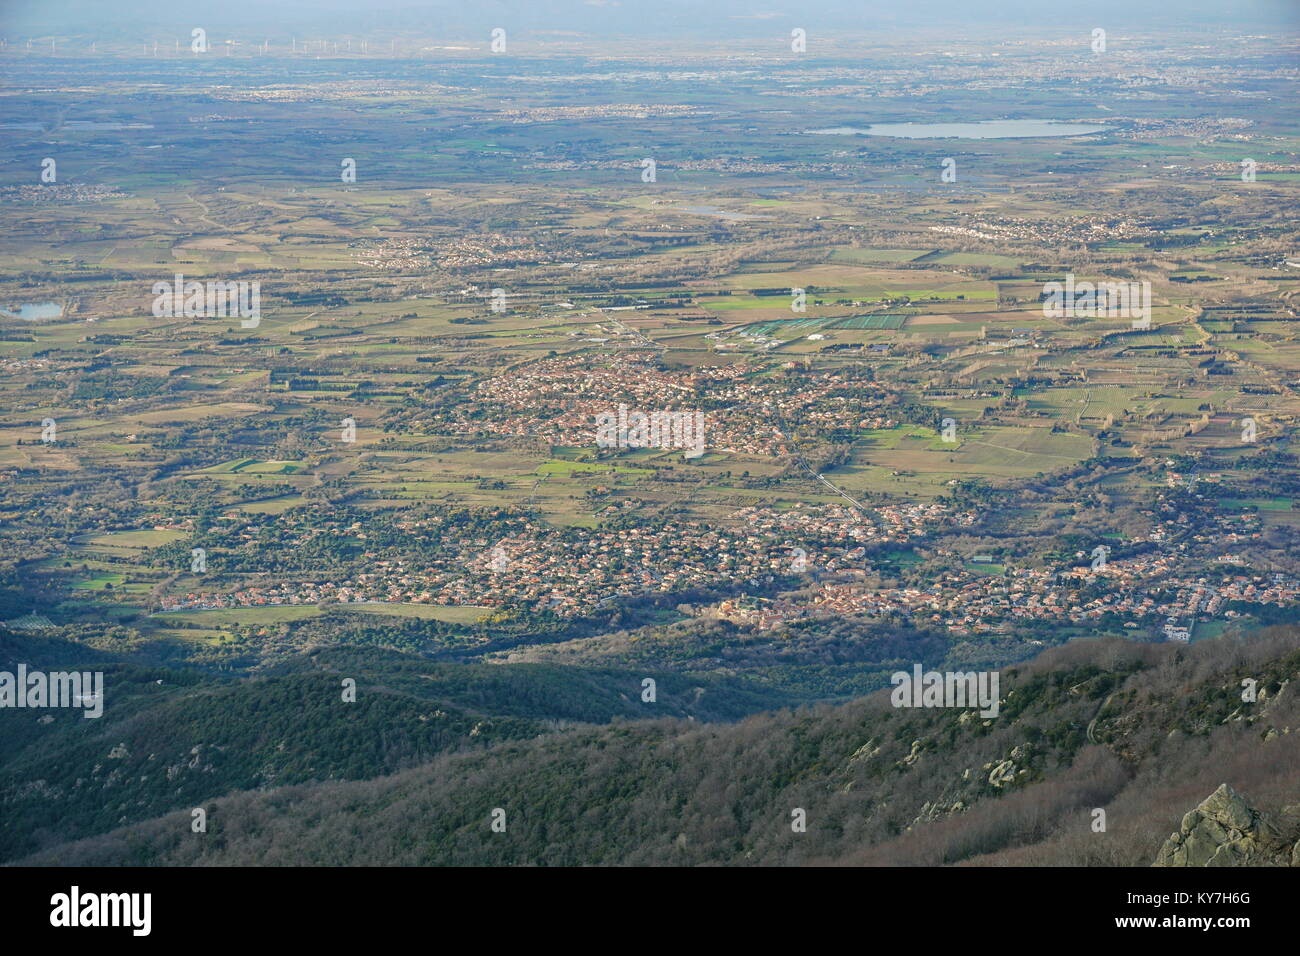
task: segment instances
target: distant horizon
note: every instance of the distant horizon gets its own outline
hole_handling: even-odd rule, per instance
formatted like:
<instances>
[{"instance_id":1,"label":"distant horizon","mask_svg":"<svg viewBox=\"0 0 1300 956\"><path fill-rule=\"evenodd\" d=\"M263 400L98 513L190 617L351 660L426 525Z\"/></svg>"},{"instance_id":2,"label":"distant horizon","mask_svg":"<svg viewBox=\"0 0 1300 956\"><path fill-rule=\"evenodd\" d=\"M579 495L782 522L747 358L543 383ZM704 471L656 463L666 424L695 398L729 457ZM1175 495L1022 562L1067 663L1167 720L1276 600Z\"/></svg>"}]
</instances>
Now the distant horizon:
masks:
<instances>
[{"instance_id":1,"label":"distant horizon","mask_svg":"<svg viewBox=\"0 0 1300 956\"><path fill-rule=\"evenodd\" d=\"M629 37L726 44L729 38L759 38L799 27L826 40L890 33L919 37L1003 34L1008 37L1103 27L1116 36L1155 30L1231 29L1235 34L1300 28L1300 6L1287 0L1244 0L1231 4L1202 0L1171 4L1157 0L1100 0L1082 5L1071 0L948 0L903 7L889 0L812 0L787 9L773 6L758 10L746 0L717 0L703 9L688 0L621 2L617 0L540 0L530 3L484 2L471 5L445 0L378 0L361 8L345 0L231 0L227 3L151 0L124 5L77 0L19 0L0 10L0 34L11 43L32 38L99 36L105 41L179 35L200 24L213 33L232 37L261 32L284 38L320 36L323 31L337 38L372 36L441 37L451 41L473 40L500 26L520 38L572 40ZM886 43L897 37L879 36Z\"/></svg>"}]
</instances>

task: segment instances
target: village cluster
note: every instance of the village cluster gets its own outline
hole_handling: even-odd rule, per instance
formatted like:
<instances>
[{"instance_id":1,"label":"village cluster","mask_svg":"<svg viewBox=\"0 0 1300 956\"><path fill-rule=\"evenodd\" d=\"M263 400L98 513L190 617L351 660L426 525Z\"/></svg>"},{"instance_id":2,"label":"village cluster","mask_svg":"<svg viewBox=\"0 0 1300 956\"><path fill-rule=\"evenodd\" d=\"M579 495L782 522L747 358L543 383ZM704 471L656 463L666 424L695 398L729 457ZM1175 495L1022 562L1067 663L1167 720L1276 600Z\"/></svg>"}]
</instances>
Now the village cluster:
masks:
<instances>
[{"instance_id":1,"label":"village cluster","mask_svg":"<svg viewBox=\"0 0 1300 956\"><path fill-rule=\"evenodd\" d=\"M703 367L687 372L661 370L650 357L638 353L623 353L594 359L590 355L555 357L490 379L477 387L474 402L462 402L439 410L436 419L418 424L442 433L472 437L535 436L557 446L597 447L599 417L617 411L620 404L648 413L702 408L709 450L749 456L789 456L790 446L789 428L817 434L840 429L891 428L899 423L887 411L891 399L886 389L873 381L849 380L841 370L800 375L796 380L755 373L742 364Z\"/></svg>"},{"instance_id":2,"label":"village cluster","mask_svg":"<svg viewBox=\"0 0 1300 956\"><path fill-rule=\"evenodd\" d=\"M1124 559L1101 563L1080 551L1075 565L1056 569L995 564L992 555L960 554L939 544L931 555L941 569L926 580L888 583L871 558L875 546L924 542L972 528L977 515L929 502L879 506L868 515L845 505L800 506L784 511L755 506L738 510L718 525L691 519L638 528L558 530L527 519L503 538L475 537L417 560L378 551L366 552L366 570L334 578L292 579L278 574L275 583L247 584L227 593L195 592L162 597L160 611L330 603L380 603L501 608L579 618L622 598L742 589L740 596L691 604L690 613L716 617L762 630L813 617L851 614L902 620L963 635L1001 632L1020 624L1085 625L1111 615L1130 626L1161 625L1168 640L1187 640L1197 621L1239 617L1231 603L1287 605L1300 601L1300 583L1286 575L1227 570L1240 563L1233 552L1260 537L1258 518L1225 514L1191 530L1186 514L1165 509L1150 533L1129 543L1151 549ZM297 549L317 537L344 534L367 538L364 526L328 527L317 521L299 524L279 546ZM399 533L420 537L437 530L429 519L400 521ZM260 540L256 528L245 528L231 538L248 549ZM772 597L749 596L744 590L769 591L782 582L787 589Z\"/></svg>"}]
</instances>

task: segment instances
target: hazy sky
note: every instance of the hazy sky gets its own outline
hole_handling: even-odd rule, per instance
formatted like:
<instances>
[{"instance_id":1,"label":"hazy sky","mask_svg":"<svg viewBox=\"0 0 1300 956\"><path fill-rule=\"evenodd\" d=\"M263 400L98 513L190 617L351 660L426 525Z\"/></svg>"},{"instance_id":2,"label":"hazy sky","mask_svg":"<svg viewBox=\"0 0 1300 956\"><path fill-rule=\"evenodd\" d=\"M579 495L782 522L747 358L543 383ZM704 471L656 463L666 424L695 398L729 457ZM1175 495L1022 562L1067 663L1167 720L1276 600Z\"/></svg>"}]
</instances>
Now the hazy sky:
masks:
<instances>
[{"instance_id":1,"label":"hazy sky","mask_svg":"<svg viewBox=\"0 0 1300 956\"><path fill-rule=\"evenodd\" d=\"M477 37L497 25L515 33L551 31L593 35L681 36L695 38L756 35L801 26L809 30L863 32L919 28L955 37L1002 27L1009 32L1103 27L1116 36L1172 24L1213 26L1238 32L1259 29L1300 31L1300 0L873 0L0 0L0 33L11 39L45 34L134 38L185 33L197 24L230 36L264 32L283 35L409 34L413 36Z\"/></svg>"}]
</instances>

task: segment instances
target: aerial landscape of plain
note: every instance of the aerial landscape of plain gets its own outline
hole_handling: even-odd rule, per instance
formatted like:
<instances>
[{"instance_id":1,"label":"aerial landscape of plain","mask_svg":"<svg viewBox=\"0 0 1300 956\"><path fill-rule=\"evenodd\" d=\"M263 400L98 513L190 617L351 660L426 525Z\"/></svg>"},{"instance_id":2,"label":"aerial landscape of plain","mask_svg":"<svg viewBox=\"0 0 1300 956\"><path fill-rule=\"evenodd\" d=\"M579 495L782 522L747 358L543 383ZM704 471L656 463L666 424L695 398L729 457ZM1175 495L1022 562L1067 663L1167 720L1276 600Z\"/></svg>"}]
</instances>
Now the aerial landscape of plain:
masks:
<instances>
[{"instance_id":1,"label":"aerial landscape of plain","mask_svg":"<svg viewBox=\"0 0 1300 956\"><path fill-rule=\"evenodd\" d=\"M24 2L0 3L0 865L16 866L723 866L1300 867L1300 6L1293 2L833 2L620 2Z\"/></svg>"}]
</instances>

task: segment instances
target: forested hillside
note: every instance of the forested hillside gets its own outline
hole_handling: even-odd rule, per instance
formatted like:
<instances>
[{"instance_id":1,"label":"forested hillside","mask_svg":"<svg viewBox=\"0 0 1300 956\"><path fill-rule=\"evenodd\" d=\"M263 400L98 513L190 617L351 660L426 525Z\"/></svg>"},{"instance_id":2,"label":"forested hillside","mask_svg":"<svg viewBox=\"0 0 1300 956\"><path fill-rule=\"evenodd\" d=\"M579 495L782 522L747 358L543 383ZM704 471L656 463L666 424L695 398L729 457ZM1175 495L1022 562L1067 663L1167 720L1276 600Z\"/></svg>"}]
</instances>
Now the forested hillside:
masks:
<instances>
[{"instance_id":1,"label":"forested hillside","mask_svg":"<svg viewBox=\"0 0 1300 956\"><path fill-rule=\"evenodd\" d=\"M72 642L0 632L0 670L15 672L19 662L34 668L103 670L107 703L100 719L85 719L80 708L57 710L0 709L0 860L9 860L55 842L86 836L238 791L314 781L367 779L425 763L440 753L535 737L566 726L645 716L640 672L527 664L505 666L437 663L389 650L338 648L302 654L253 677L224 677L200 671L140 666ZM654 714L702 719L730 719L788 702L787 697L731 679L666 674L657 679ZM356 681L356 702L344 702L344 679Z\"/></svg>"},{"instance_id":2,"label":"forested hillside","mask_svg":"<svg viewBox=\"0 0 1300 956\"><path fill-rule=\"evenodd\" d=\"M884 692L837 706L823 705L752 716L735 723L703 724L682 719L629 720L605 698L610 724L546 730L522 720L493 719L489 747L438 754L474 726L468 713L448 716L445 738L379 687L364 692L354 714L364 718L375 779L295 783L309 775L346 777L353 768L293 764L264 777L229 775L230 790L261 786L206 801L208 832L191 833L189 807L70 844L48 846L24 862L92 864L865 864L1151 864L1186 813L1225 782L1262 813L1285 817L1300 800L1300 783L1291 771L1300 756L1300 627L1273 628L1246 641L1216 638L1189 646L1136 644L1114 640L1076 641L1002 672L1002 710L994 720L958 709L895 709ZM342 731L327 709L305 706L306 687L325 676L279 677L283 706L242 715L261 724L258 759L250 761L242 740L229 739L229 756L198 752L199 763L230 761L261 768L269 754L300 751L306 743ZM77 783L60 782L45 799L64 799ZM1245 679L1256 681L1254 702L1242 700ZM94 759L108 764L107 732ZM1105 810L1105 832L1096 828L1097 809ZM125 773L112 786L130 794ZM803 810L806 833L791 825Z\"/></svg>"}]
</instances>

